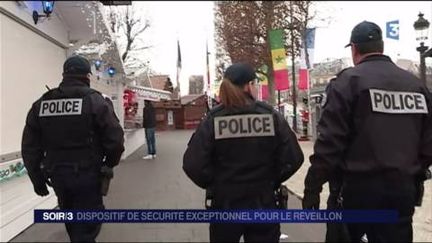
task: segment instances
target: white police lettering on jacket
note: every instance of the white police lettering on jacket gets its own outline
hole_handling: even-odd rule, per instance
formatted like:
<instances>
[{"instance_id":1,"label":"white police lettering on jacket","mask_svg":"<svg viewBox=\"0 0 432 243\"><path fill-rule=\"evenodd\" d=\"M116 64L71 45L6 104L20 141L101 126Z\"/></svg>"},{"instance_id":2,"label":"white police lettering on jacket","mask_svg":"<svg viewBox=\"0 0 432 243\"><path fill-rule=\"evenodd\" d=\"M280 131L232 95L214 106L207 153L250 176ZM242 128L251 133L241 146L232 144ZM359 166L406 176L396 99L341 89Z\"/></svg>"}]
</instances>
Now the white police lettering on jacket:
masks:
<instances>
[{"instance_id":1,"label":"white police lettering on jacket","mask_svg":"<svg viewBox=\"0 0 432 243\"><path fill-rule=\"evenodd\" d=\"M82 109L82 99L79 99L76 98L72 99L60 99L46 100L41 102L40 110L39 115L40 117L49 116L58 116L77 115L81 115Z\"/></svg>"},{"instance_id":2,"label":"white police lettering on jacket","mask_svg":"<svg viewBox=\"0 0 432 243\"><path fill-rule=\"evenodd\" d=\"M253 114L251 115L237 115L231 116L215 117L214 121L215 139L237 138L246 137L254 137L273 136L275 135L274 128L274 122L272 114Z\"/></svg>"},{"instance_id":3,"label":"white police lettering on jacket","mask_svg":"<svg viewBox=\"0 0 432 243\"><path fill-rule=\"evenodd\" d=\"M428 114L428 110L425 98L423 94L415 92L408 92L388 91L376 89L369 89L370 93L372 107L372 111L384 113L409 114L422 113Z\"/></svg>"}]
</instances>

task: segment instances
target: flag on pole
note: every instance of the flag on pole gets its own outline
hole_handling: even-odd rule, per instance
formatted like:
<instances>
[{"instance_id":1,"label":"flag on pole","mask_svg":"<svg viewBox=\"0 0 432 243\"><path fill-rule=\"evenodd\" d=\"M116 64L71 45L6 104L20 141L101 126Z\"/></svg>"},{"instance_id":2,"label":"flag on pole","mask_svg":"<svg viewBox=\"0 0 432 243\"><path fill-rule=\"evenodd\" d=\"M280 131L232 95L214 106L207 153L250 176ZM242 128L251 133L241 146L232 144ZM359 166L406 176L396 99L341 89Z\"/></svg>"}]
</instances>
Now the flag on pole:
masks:
<instances>
[{"instance_id":1,"label":"flag on pole","mask_svg":"<svg viewBox=\"0 0 432 243\"><path fill-rule=\"evenodd\" d=\"M259 100L265 100L267 99L269 95L268 88L268 81L267 76L261 73L257 73L257 74L259 81L260 88L259 93Z\"/></svg>"},{"instance_id":2,"label":"flag on pole","mask_svg":"<svg viewBox=\"0 0 432 243\"><path fill-rule=\"evenodd\" d=\"M299 81L298 86L299 90L305 90L309 89L309 70L305 68L300 68L299 71Z\"/></svg>"},{"instance_id":3,"label":"flag on pole","mask_svg":"<svg viewBox=\"0 0 432 243\"><path fill-rule=\"evenodd\" d=\"M274 29L269 32L269 39L271 50L273 69L275 88L277 90L285 90L289 89L288 68L286 62L286 56L284 46L284 40L283 35L284 33L282 29Z\"/></svg>"},{"instance_id":4,"label":"flag on pole","mask_svg":"<svg viewBox=\"0 0 432 243\"><path fill-rule=\"evenodd\" d=\"M307 90L309 87L309 71L307 67L306 60L305 48L301 48L300 51L300 61L299 76L298 89L301 90Z\"/></svg>"},{"instance_id":5,"label":"flag on pole","mask_svg":"<svg viewBox=\"0 0 432 243\"><path fill-rule=\"evenodd\" d=\"M299 77L298 88L301 90L308 90L309 88L309 84L310 80L309 75L309 70L310 68L313 64L314 46L315 34L315 28L310 28L306 29L306 43L303 43L303 45L300 51L301 59L299 73Z\"/></svg>"},{"instance_id":6,"label":"flag on pole","mask_svg":"<svg viewBox=\"0 0 432 243\"><path fill-rule=\"evenodd\" d=\"M306 31L306 41L307 55L305 55L305 59L306 57L308 58L306 62L306 66L309 70L312 67L314 59L314 48L315 38L316 28L307 28Z\"/></svg>"},{"instance_id":7,"label":"flag on pole","mask_svg":"<svg viewBox=\"0 0 432 243\"><path fill-rule=\"evenodd\" d=\"M208 50L208 41L206 41L206 67L207 71L206 69L207 79L207 89L210 93L210 77L209 60L209 54L210 54Z\"/></svg>"},{"instance_id":8,"label":"flag on pole","mask_svg":"<svg viewBox=\"0 0 432 243\"><path fill-rule=\"evenodd\" d=\"M178 51L177 56L177 70L176 81L178 90L180 91L180 81L179 81L181 69L182 68L181 59L181 54L179 40L177 40L177 47Z\"/></svg>"}]
</instances>

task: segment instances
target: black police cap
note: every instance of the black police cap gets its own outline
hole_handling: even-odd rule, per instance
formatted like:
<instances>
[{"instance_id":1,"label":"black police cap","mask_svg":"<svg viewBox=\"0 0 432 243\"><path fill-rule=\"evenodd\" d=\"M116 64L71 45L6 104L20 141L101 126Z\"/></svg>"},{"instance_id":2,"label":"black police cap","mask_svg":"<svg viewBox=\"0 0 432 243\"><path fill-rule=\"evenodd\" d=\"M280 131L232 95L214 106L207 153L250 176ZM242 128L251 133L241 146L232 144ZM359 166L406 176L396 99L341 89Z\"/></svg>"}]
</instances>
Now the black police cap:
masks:
<instances>
[{"instance_id":1,"label":"black police cap","mask_svg":"<svg viewBox=\"0 0 432 243\"><path fill-rule=\"evenodd\" d=\"M91 70L91 65L89 61L85 58L82 56L78 55L74 55L74 56L69 57L65 62L63 66L63 73L66 74L70 74L87 75L88 73L92 73Z\"/></svg>"},{"instance_id":2,"label":"black police cap","mask_svg":"<svg viewBox=\"0 0 432 243\"><path fill-rule=\"evenodd\" d=\"M376 41L382 41L382 31L380 27L376 24L372 22L364 21L355 26L352 31L351 34L350 43L345 46L346 47L351 46L352 43L356 44L360 43L364 43Z\"/></svg>"},{"instance_id":3,"label":"black police cap","mask_svg":"<svg viewBox=\"0 0 432 243\"><path fill-rule=\"evenodd\" d=\"M233 64L227 68L224 74L224 78L228 79L229 80L234 84L238 86L242 86L253 80L257 78L255 71L255 70L251 65L244 63L235 63L237 64Z\"/></svg>"}]
</instances>

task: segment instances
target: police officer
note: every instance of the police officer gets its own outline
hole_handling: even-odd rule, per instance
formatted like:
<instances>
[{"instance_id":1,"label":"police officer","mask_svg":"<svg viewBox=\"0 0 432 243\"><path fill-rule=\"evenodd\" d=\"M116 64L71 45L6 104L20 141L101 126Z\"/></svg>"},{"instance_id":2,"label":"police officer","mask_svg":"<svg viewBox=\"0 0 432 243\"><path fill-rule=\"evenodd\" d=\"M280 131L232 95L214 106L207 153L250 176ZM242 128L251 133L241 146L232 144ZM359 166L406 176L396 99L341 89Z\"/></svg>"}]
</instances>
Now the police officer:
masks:
<instances>
[{"instance_id":1,"label":"police officer","mask_svg":"<svg viewBox=\"0 0 432 243\"><path fill-rule=\"evenodd\" d=\"M63 79L58 88L53 89L47 92L33 104L28 114L22 140L22 154L25 165L37 196L48 196L47 184L52 186L57 196L60 209L104 209L101 188L101 169L110 170L119 163L124 147L123 131L116 117L111 105L107 103L99 92L90 88L90 79L91 67L89 61L81 56L75 55L66 60L63 67ZM101 224L82 224L66 223L66 229L72 242L94 242L100 230Z\"/></svg>"},{"instance_id":2,"label":"police officer","mask_svg":"<svg viewBox=\"0 0 432 243\"><path fill-rule=\"evenodd\" d=\"M310 157L311 165L305 180L303 208L310 209L319 209L319 195L325 182L336 180L339 168L342 175L341 197L344 209L388 209L397 210L399 217L397 223L375 224L347 224L350 240L358 243L365 233L370 242L411 242L413 238L411 222L419 187L419 178L423 177L425 171L432 161L432 139L431 96L424 83L412 74L396 66L388 56L383 55L382 31L375 23L364 21L355 26L351 33L350 46L355 67L343 70L330 84L327 93L327 100L318 127L319 135L314 147L314 154Z\"/></svg>"},{"instance_id":3,"label":"police officer","mask_svg":"<svg viewBox=\"0 0 432 243\"><path fill-rule=\"evenodd\" d=\"M221 104L212 109L202 121L190 140L183 159L183 168L188 177L198 186L212 192L211 209L269 209L276 208L274 190L297 171L303 162L303 154L300 148L295 135L282 115L267 104L255 100L256 90L255 86L256 79L255 70L247 64L238 63L227 68L220 89ZM210 223L210 242L238 242L243 234L245 242L278 242L280 234L280 224L218 224Z\"/></svg>"}]
</instances>

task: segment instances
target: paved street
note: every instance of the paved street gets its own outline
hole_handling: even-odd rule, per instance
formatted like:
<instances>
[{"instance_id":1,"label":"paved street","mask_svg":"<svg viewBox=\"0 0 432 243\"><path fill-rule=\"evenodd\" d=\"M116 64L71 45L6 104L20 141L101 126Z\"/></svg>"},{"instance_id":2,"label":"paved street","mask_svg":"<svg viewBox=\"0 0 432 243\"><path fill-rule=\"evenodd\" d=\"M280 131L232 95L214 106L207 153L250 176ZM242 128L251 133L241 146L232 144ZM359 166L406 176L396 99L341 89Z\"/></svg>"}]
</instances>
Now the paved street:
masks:
<instances>
[{"instance_id":1,"label":"paved street","mask_svg":"<svg viewBox=\"0 0 432 243\"><path fill-rule=\"evenodd\" d=\"M425 188L424 193L423 202L421 207L415 207L415 213L413 219L413 242L432 242L432 180L425 181ZM295 194L299 197L303 197L304 183L304 179L306 175L308 169L310 165L309 157L313 152L313 143L309 141L300 142L301 147L305 156L305 161L301 168L284 184ZM329 193L327 182L323 187L321 195L320 209L326 209L326 203Z\"/></svg>"},{"instance_id":2,"label":"paved street","mask_svg":"<svg viewBox=\"0 0 432 243\"><path fill-rule=\"evenodd\" d=\"M106 207L112 209L130 208L135 209L203 209L204 192L189 181L181 169L182 156L192 131L174 131L157 133L157 142L158 156L156 160L145 161L141 159L145 150L144 146L122 162L115 170L115 176L112 182L109 196L105 200ZM105 224L98 239L99 241L158 242L171 242L176 241L197 242L208 241L208 224L200 224ZM425 185L425 195L422 207L416 209L413 225L415 242L432 242L432 183L430 179ZM44 242L49 241L64 242L68 240L63 224L38 224L32 226L12 241L19 242ZM286 242L307 241L323 242L325 229L323 224L284 224L281 231L289 236ZM296 196L290 196L290 208L302 208L298 198L303 196L304 180L309 164L309 156L313 151L313 142L299 142L305 155L305 163L293 177L285 183ZM320 208L324 209L328 194L328 189L326 184L321 195L321 204Z\"/></svg>"},{"instance_id":3,"label":"paved street","mask_svg":"<svg viewBox=\"0 0 432 243\"><path fill-rule=\"evenodd\" d=\"M121 163L115 170L115 176L112 182L109 195L105 200L106 207L112 209L203 209L204 191L196 186L187 178L182 169L182 155L185 150L187 142L193 131L157 132L157 143L158 157L154 160L142 160L145 148L141 148ZM104 224L97 240L103 242L208 242L208 224L196 223L194 224ZM30 227L17 237L12 240L15 242L64 242L68 240L63 224L37 224ZM283 224L281 233L288 234L288 239L284 242L322 242L324 238L325 226L321 224ZM291 196L289 202L290 208L301 208L301 204L297 197Z\"/></svg>"}]
</instances>

